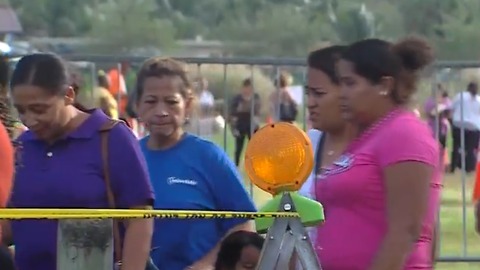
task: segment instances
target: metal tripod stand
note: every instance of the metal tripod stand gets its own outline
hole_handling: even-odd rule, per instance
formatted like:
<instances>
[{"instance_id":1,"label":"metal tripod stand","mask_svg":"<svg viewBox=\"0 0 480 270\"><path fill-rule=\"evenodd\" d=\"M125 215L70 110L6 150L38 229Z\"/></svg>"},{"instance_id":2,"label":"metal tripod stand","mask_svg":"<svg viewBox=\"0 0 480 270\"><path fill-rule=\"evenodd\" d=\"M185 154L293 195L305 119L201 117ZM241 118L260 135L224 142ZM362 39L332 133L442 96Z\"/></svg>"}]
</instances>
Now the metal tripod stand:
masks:
<instances>
[{"instance_id":1,"label":"metal tripod stand","mask_svg":"<svg viewBox=\"0 0 480 270\"><path fill-rule=\"evenodd\" d=\"M296 253L296 257L304 270L322 270L321 266L314 249L311 243L307 232L301 221L300 217L281 217L275 219L272 226L269 228L257 268L257 270L290 270L292 255ZM282 195L278 212L295 212L296 209L290 194L287 192Z\"/></svg>"}]
</instances>

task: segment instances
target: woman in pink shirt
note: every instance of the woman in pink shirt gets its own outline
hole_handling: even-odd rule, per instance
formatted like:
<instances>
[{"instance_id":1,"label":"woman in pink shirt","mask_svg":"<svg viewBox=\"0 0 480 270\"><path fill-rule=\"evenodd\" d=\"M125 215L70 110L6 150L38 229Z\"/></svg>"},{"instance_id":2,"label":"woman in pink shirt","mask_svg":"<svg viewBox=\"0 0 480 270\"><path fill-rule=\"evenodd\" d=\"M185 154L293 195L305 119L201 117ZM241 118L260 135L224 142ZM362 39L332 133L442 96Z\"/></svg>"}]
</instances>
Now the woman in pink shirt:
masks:
<instances>
[{"instance_id":1,"label":"woman in pink shirt","mask_svg":"<svg viewBox=\"0 0 480 270\"><path fill-rule=\"evenodd\" d=\"M433 60L432 49L425 41L415 38L410 38L395 44L376 39L363 40L349 46L343 53L336 67L342 92L341 105L343 117L357 126L362 131L333 165L322 167L316 182L316 196L325 207L326 223L317 230L316 249L324 270L387 270L432 269L432 244L440 195L439 145L432 136L428 126L414 115L407 105L416 88L417 73Z\"/></svg>"},{"instance_id":2,"label":"woman in pink shirt","mask_svg":"<svg viewBox=\"0 0 480 270\"><path fill-rule=\"evenodd\" d=\"M316 164L330 165L341 156L348 145L357 134L356 127L342 118L339 98L341 93L338 79L336 75L335 64L338 58L346 47L344 46L331 46L310 52L307 59L308 64L305 89L305 94L307 97L307 105L309 116L313 129L308 130L308 135L312 143ZM314 199L316 199L314 185L316 177L319 172L319 166L315 166L307 180L299 191L304 196Z\"/></svg>"}]
</instances>

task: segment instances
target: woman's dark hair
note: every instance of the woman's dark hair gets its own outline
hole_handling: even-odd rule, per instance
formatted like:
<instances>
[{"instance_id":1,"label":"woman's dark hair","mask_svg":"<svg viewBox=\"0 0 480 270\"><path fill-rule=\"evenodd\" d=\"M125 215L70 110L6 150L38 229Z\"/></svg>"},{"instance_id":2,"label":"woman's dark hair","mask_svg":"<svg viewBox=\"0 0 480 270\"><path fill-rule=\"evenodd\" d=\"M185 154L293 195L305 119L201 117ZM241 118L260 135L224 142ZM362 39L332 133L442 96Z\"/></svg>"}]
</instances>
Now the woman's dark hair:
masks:
<instances>
[{"instance_id":1,"label":"woman's dark hair","mask_svg":"<svg viewBox=\"0 0 480 270\"><path fill-rule=\"evenodd\" d=\"M70 67L71 70L72 71L68 73L70 74L69 81L68 85L72 88L74 92L76 97L78 97L83 89L82 87L81 78L82 74L78 71L76 70L72 67ZM87 112L90 110L82 104L76 99L74 102L73 106L77 109L83 112Z\"/></svg>"},{"instance_id":2,"label":"woman's dark hair","mask_svg":"<svg viewBox=\"0 0 480 270\"><path fill-rule=\"evenodd\" d=\"M215 265L215 270L234 269L236 264L240 259L242 251L245 247L253 246L261 250L264 242L264 238L258 234L254 232L246 231L236 231L227 236L222 242L218 253L217 258Z\"/></svg>"},{"instance_id":3,"label":"woman's dark hair","mask_svg":"<svg viewBox=\"0 0 480 270\"><path fill-rule=\"evenodd\" d=\"M69 75L64 61L57 55L45 53L38 53L36 54L26 55L20 59L16 66L11 79L11 88L13 89L15 86L25 84L33 85L41 88L49 92L53 95L63 95L69 85Z\"/></svg>"},{"instance_id":4,"label":"woman's dark hair","mask_svg":"<svg viewBox=\"0 0 480 270\"><path fill-rule=\"evenodd\" d=\"M245 87L252 87L253 85L252 79L251 78L247 78L242 81L242 86Z\"/></svg>"},{"instance_id":5,"label":"woman's dark hair","mask_svg":"<svg viewBox=\"0 0 480 270\"><path fill-rule=\"evenodd\" d=\"M248 78L244 79L242 82L242 86L245 87L249 87L253 86L253 84L252 79Z\"/></svg>"},{"instance_id":6,"label":"woman's dark hair","mask_svg":"<svg viewBox=\"0 0 480 270\"><path fill-rule=\"evenodd\" d=\"M8 57L0 55L0 120L3 125L6 129L11 139L13 139L15 131L15 126L16 120L12 114L12 108L9 100L7 96L7 91L10 72Z\"/></svg>"},{"instance_id":7,"label":"woman's dark hair","mask_svg":"<svg viewBox=\"0 0 480 270\"><path fill-rule=\"evenodd\" d=\"M338 78L336 74L335 65L338 59L344 50L345 50L346 46L335 45L310 52L307 58L307 63L308 67L319 70L326 74L334 84L339 84Z\"/></svg>"},{"instance_id":8,"label":"woman's dark hair","mask_svg":"<svg viewBox=\"0 0 480 270\"><path fill-rule=\"evenodd\" d=\"M395 81L395 86L391 94L393 101L398 104L404 104L408 102L416 90L416 85L418 78L418 72L426 66L433 62L434 58L433 49L425 39L418 37L408 37L394 44L380 39L368 39L356 42L351 45L342 53L341 58L350 62L354 65L355 72L375 84L380 82L383 77L393 77Z\"/></svg>"},{"instance_id":9,"label":"woman's dark hair","mask_svg":"<svg viewBox=\"0 0 480 270\"><path fill-rule=\"evenodd\" d=\"M144 62L139 71L137 75L136 90L135 97L138 102L141 98L143 94L145 80L150 77L155 77L159 78L168 77L176 77L180 79L182 84L180 92L183 97L188 99L192 98L191 85L185 63L181 62L171 58L154 57L149 59Z\"/></svg>"}]
</instances>

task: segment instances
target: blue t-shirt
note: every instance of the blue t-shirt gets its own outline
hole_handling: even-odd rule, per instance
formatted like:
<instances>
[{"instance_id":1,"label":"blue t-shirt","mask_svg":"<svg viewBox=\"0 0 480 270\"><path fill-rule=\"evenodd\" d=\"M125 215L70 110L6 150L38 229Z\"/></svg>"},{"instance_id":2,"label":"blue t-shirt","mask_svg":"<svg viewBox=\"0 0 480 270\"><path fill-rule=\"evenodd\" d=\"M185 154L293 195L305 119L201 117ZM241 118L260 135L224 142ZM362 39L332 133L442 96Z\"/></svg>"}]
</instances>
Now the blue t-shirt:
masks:
<instances>
[{"instance_id":1,"label":"blue t-shirt","mask_svg":"<svg viewBox=\"0 0 480 270\"><path fill-rule=\"evenodd\" d=\"M244 187L236 168L224 151L213 143L190 134L185 134L181 141L173 147L166 150L149 150L146 145L148 137L141 139L140 144L146 158L152 184L156 193L155 209L191 210L256 211L255 207ZM247 221L243 219L212 219L176 220L158 219L155 223L155 229L152 241L152 259L159 269L182 270L205 256L223 237L231 228Z\"/></svg>"}]
</instances>

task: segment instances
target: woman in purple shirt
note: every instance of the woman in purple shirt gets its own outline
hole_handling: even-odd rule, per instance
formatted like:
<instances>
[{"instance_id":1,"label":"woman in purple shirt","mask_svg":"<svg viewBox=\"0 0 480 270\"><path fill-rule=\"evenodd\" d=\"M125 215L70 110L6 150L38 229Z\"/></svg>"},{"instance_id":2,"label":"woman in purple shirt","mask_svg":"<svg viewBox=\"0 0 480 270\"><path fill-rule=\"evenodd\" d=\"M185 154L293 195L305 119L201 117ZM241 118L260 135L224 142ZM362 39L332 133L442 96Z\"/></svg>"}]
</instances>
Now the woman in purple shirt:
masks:
<instances>
[{"instance_id":1,"label":"woman in purple shirt","mask_svg":"<svg viewBox=\"0 0 480 270\"><path fill-rule=\"evenodd\" d=\"M52 54L34 54L23 57L18 63L12 77L11 84L13 100L22 122L30 129L18 138L22 146L10 206L17 208L109 208L101 151L100 129L110 119L99 110L81 111L74 107L75 93L68 81L69 75L61 59ZM118 124L109 131L108 147L110 183L115 199L115 207L120 208L148 208L152 206L154 198L144 158L133 133L123 124ZM48 220L22 220L11 222L13 241L16 247L15 258L19 270L56 270L57 222ZM123 222L126 226L123 238L122 270L144 269L148 259L153 226L153 220L140 219Z\"/></svg>"}]
</instances>

